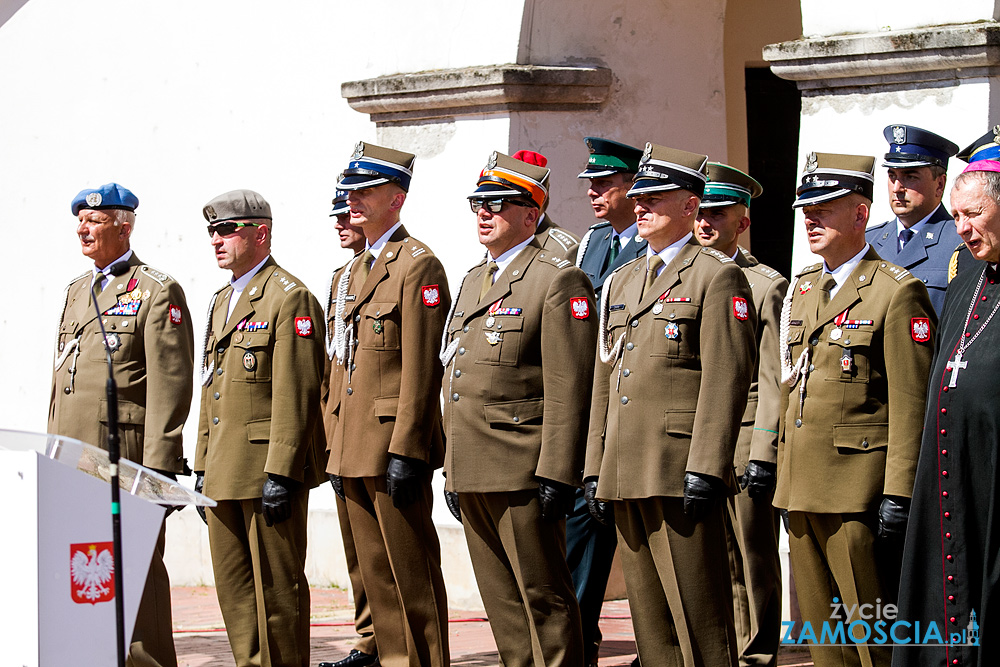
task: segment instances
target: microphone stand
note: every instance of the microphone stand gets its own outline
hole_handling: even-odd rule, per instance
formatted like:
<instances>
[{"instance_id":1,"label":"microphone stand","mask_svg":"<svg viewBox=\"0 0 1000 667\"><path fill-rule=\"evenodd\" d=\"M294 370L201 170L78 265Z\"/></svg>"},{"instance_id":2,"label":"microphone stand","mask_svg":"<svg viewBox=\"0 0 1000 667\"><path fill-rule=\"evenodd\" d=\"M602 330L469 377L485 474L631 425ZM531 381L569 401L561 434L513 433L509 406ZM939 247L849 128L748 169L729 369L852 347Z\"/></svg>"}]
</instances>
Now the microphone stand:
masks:
<instances>
[{"instance_id":1,"label":"microphone stand","mask_svg":"<svg viewBox=\"0 0 1000 667\"><path fill-rule=\"evenodd\" d=\"M118 415L117 386L113 376L113 367L110 347L94 289L97 279L96 275L90 286L90 292L104 344L108 369L108 377L106 385L106 393L108 408L108 435L107 442L110 467L111 506L113 541L113 554L117 647L117 667L125 667L125 633L123 587L123 573L121 568L122 534L121 529L119 473L118 464L120 457L120 442L118 430ZM129 269L126 263L120 262L110 268L108 281Z\"/></svg>"}]
</instances>

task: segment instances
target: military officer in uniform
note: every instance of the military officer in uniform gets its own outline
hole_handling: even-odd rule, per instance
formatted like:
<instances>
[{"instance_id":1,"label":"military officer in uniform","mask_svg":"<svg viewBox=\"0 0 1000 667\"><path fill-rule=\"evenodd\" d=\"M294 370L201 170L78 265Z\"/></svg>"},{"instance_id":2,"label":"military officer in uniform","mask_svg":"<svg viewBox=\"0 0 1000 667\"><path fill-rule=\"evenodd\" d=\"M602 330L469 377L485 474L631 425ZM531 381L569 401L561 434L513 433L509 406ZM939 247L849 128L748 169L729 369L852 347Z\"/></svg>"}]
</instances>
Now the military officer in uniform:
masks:
<instances>
[{"instance_id":1,"label":"military officer in uniform","mask_svg":"<svg viewBox=\"0 0 1000 667\"><path fill-rule=\"evenodd\" d=\"M191 403L194 346L191 322L183 290L170 276L140 261L129 246L139 199L130 191L114 182L79 192L70 206L78 221L77 233L83 253L95 266L68 284L59 327L49 406L48 431L106 449L108 436L106 347L110 349L113 372L118 388L120 449L122 457L155 470L171 478L184 473L185 463L182 454L182 431ZM169 580L163 561L165 533L161 530L143 593L128 656L128 665L165 667L177 665L172 633ZM97 294L97 308L108 336L102 337L90 291L92 284Z\"/></svg>"},{"instance_id":2,"label":"military officer in uniform","mask_svg":"<svg viewBox=\"0 0 1000 667\"><path fill-rule=\"evenodd\" d=\"M591 226L580 245L576 262L591 281L598 300L605 279L616 269L646 253L646 241L638 237L633 202L625 196L637 171L642 151L629 145L595 137L586 137L584 141L589 151L587 167L577 178L589 180L588 195L593 213L599 222ZM601 637L599 621L617 542L614 526L601 524L590 514L582 488L576 490L572 512L567 517L567 555L583 623L585 666L596 665Z\"/></svg>"},{"instance_id":3,"label":"military officer in uniform","mask_svg":"<svg viewBox=\"0 0 1000 667\"><path fill-rule=\"evenodd\" d=\"M442 357L446 370L444 422L448 445L445 466L449 508L464 525L475 575L504 666L582 666L583 654L580 614L565 556L565 512L580 481L593 366L578 363L578 351L595 349L597 324L593 290L585 275L566 259L541 247L533 233L547 193L543 184L548 170L493 152L469 201L477 216L479 239L489 254L467 274L445 333Z\"/></svg>"},{"instance_id":4,"label":"military officer in uniform","mask_svg":"<svg viewBox=\"0 0 1000 667\"><path fill-rule=\"evenodd\" d=\"M305 572L308 491L324 480L325 445L319 402L324 360L324 326L321 306L300 280L277 265L271 254L272 213L267 200L252 190L235 190L215 197L202 208L219 268L232 271L232 280L212 297L203 347L201 414L194 470L198 476L195 487L219 503L207 511L207 522L218 598L237 667L307 666L309 658L309 590Z\"/></svg>"},{"instance_id":5,"label":"military officer in uniform","mask_svg":"<svg viewBox=\"0 0 1000 667\"><path fill-rule=\"evenodd\" d=\"M742 269L750 285L758 318L756 337L758 355L737 444L734 465L741 487L748 492L730 496L728 505L727 532L733 588L734 610L741 667L776 665L781 626L781 572L778 551L778 514L771 504L775 483L778 428L781 408L781 376L778 341L781 306L789 282L775 270L760 263L739 245L739 236L750 227L750 201L762 193L761 185L750 176L728 165L709 161L708 180L694 232L701 246L714 248L732 258Z\"/></svg>"},{"instance_id":6,"label":"military officer in uniform","mask_svg":"<svg viewBox=\"0 0 1000 667\"><path fill-rule=\"evenodd\" d=\"M440 546L432 518L431 474L443 464L444 448L438 391L442 370L437 354L450 299L444 267L425 244L409 235L399 218L412 178L413 154L360 142L337 187L347 191L351 222L365 233L367 247L342 273L336 286L333 345L336 363L344 365L328 472L341 478L365 590L371 609L380 663L386 667L447 665L449 661L446 594L440 564Z\"/></svg>"},{"instance_id":7,"label":"military officer in uniform","mask_svg":"<svg viewBox=\"0 0 1000 667\"><path fill-rule=\"evenodd\" d=\"M547 198L538 220L535 235L541 245L545 250L559 254L571 261L575 261L580 240L577 235L555 224L545 210L550 202ZM537 167L546 168L547 158L543 155L533 151L519 150L511 157ZM541 184L547 189L549 170L546 169L545 181Z\"/></svg>"},{"instance_id":8,"label":"military officer in uniform","mask_svg":"<svg viewBox=\"0 0 1000 667\"><path fill-rule=\"evenodd\" d=\"M956 144L936 134L916 127L904 125L889 125L884 130L884 135L890 146L889 152L885 154L882 166L887 167L889 203L897 219L868 228L865 239L883 259L907 269L925 284L936 312L940 314L948 281L948 266L952 253L961 242L955 230L954 221L942 203L947 177L947 160L959 150Z\"/></svg>"},{"instance_id":9,"label":"military officer in uniform","mask_svg":"<svg viewBox=\"0 0 1000 667\"><path fill-rule=\"evenodd\" d=\"M639 235L648 242L646 255L620 268L605 281L600 309L601 320L584 478L592 513L600 520L607 514L606 500L612 503L639 657L643 667L666 665L735 665L737 652L729 578L718 574L729 570L725 525L726 497L736 491L733 457L754 367L756 315L747 279L732 258L716 250L699 246L692 233L707 178L707 157L648 143L629 196L634 198Z\"/></svg>"},{"instance_id":10,"label":"military officer in uniform","mask_svg":"<svg viewBox=\"0 0 1000 667\"><path fill-rule=\"evenodd\" d=\"M329 477L337 498L337 512L355 607L355 628L359 638L347 657L335 662L320 662L318 667L367 667L378 663L376 643L370 609L365 591L353 535L349 521L342 480L339 476L330 473ZM345 266L334 271L326 304L327 338L327 358L321 401L328 451L332 448L338 413L341 388L343 381L343 362L337 364L332 337L335 327L333 319L336 308L336 289ZM330 215L335 218L334 226L338 233L341 248L348 249L356 256L365 249L365 234L350 222L350 208L347 202L348 190L337 190L333 202L333 208ZM340 451L332 455L339 461Z\"/></svg>"},{"instance_id":11,"label":"military officer in uniform","mask_svg":"<svg viewBox=\"0 0 1000 667\"><path fill-rule=\"evenodd\" d=\"M898 561L914 481L936 317L924 284L906 270L885 261L866 243L864 234L873 192L874 157L810 153L794 207L803 209L809 248L824 260L799 272L783 306L781 327L784 392L783 417L778 447L778 480L773 504L788 511L790 556L802 618L818 630L831 621L831 605L836 600L855 610L859 604L894 603L898 584ZM889 647L860 645L833 648L813 645L810 652L817 667L840 665L888 665ZM846 625L858 617L840 618Z\"/></svg>"}]
</instances>

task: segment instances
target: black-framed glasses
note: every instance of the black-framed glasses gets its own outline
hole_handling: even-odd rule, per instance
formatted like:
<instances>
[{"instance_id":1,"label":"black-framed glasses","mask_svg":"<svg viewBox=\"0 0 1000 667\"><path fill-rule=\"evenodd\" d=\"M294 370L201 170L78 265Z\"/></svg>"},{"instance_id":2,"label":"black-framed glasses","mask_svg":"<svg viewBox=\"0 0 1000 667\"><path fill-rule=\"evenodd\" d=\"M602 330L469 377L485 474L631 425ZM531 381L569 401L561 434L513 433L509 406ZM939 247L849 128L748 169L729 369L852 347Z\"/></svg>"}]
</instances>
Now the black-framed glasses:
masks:
<instances>
[{"instance_id":1,"label":"black-framed glasses","mask_svg":"<svg viewBox=\"0 0 1000 667\"><path fill-rule=\"evenodd\" d=\"M217 233L221 236L227 236L235 233L237 229L260 226L261 223L245 222L221 222L219 223L211 224L207 226L207 230L210 237Z\"/></svg>"},{"instance_id":2,"label":"black-framed glasses","mask_svg":"<svg viewBox=\"0 0 1000 667\"><path fill-rule=\"evenodd\" d=\"M470 199L469 201L472 212L477 213L482 207L492 213L499 213L506 202L515 206L526 207L531 207L534 205L515 199L511 199L495 198L493 199Z\"/></svg>"}]
</instances>

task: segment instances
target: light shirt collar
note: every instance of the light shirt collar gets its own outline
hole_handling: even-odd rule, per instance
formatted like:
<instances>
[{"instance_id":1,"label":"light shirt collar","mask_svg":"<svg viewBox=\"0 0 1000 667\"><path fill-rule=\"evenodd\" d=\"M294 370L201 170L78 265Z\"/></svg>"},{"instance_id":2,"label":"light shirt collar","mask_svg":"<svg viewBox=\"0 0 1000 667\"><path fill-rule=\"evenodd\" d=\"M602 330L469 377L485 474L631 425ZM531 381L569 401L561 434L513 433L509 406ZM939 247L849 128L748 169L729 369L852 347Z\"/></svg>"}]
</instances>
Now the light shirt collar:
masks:
<instances>
[{"instance_id":1,"label":"light shirt collar","mask_svg":"<svg viewBox=\"0 0 1000 667\"><path fill-rule=\"evenodd\" d=\"M488 261L492 260L497 264L498 268L493 277L494 284L497 279L511 263L516 257L532 240L533 236L530 237L506 251L496 258L492 258L491 254L487 252Z\"/></svg>"},{"instance_id":2,"label":"light shirt collar","mask_svg":"<svg viewBox=\"0 0 1000 667\"><path fill-rule=\"evenodd\" d=\"M915 237L920 235L920 233L927 222L936 211L936 209L922 219L910 227L909 228L914 234ZM896 236L898 238L900 233L906 228L901 221L897 217Z\"/></svg>"},{"instance_id":3,"label":"light shirt collar","mask_svg":"<svg viewBox=\"0 0 1000 667\"><path fill-rule=\"evenodd\" d=\"M402 221L401 220L396 223L387 231L373 244L367 247L367 248L374 258L374 259L378 259L384 247L392 235L401 225Z\"/></svg>"},{"instance_id":4,"label":"light shirt collar","mask_svg":"<svg viewBox=\"0 0 1000 667\"><path fill-rule=\"evenodd\" d=\"M684 237L657 253L653 252L651 246L647 246L647 272L649 267L649 261L655 253L663 260L663 265L657 270L658 277L662 272L678 254L684 245L687 244L693 235L693 232L689 232Z\"/></svg>"},{"instance_id":5,"label":"light shirt collar","mask_svg":"<svg viewBox=\"0 0 1000 667\"><path fill-rule=\"evenodd\" d=\"M834 287L831 291L831 300L836 294L844 283L845 284L848 278L869 250L870 246L866 243L860 252L835 270L831 272L824 259L823 266L824 272L832 275L836 283Z\"/></svg>"},{"instance_id":6,"label":"light shirt collar","mask_svg":"<svg viewBox=\"0 0 1000 667\"><path fill-rule=\"evenodd\" d=\"M269 255L257 265L238 279L231 279L230 283L232 288L232 293L229 298L227 320L231 315L243 292L246 287L253 278L260 270L270 257Z\"/></svg>"},{"instance_id":7,"label":"light shirt collar","mask_svg":"<svg viewBox=\"0 0 1000 667\"><path fill-rule=\"evenodd\" d=\"M619 239L620 245L623 249L636 235L637 231L637 223L634 223L620 234L612 230L612 242L616 237Z\"/></svg>"},{"instance_id":8,"label":"light shirt collar","mask_svg":"<svg viewBox=\"0 0 1000 667\"><path fill-rule=\"evenodd\" d=\"M106 285L105 283L109 280L111 267L121 262L126 262L133 256L133 252L130 248L123 255L112 262L102 269L98 269L95 265L92 269L93 272L92 279L95 285L99 284L103 290ZM98 274L102 274L100 278L98 278Z\"/></svg>"}]
</instances>

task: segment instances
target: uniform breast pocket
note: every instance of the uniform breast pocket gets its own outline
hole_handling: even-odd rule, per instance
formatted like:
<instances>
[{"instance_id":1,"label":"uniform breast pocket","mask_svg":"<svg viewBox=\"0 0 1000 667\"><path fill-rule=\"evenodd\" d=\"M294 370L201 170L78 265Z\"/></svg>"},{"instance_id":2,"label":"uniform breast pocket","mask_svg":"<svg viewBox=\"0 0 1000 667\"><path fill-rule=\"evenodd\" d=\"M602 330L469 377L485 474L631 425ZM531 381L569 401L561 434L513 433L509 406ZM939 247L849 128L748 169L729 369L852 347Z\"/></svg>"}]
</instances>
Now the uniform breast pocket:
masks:
<instances>
[{"instance_id":1,"label":"uniform breast pocket","mask_svg":"<svg viewBox=\"0 0 1000 667\"><path fill-rule=\"evenodd\" d=\"M523 316L487 316L483 322L482 334L487 343L479 348L484 351L476 363L509 366L515 366L519 364L521 342L523 331Z\"/></svg>"},{"instance_id":2,"label":"uniform breast pocket","mask_svg":"<svg viewBox=\"0 0 1000 667\"><path fill-rule=\"evenodd\" d=\"M657 357L688 358L695 358L700 354L699 336L699 322L700 306L696 304L682 303L672 304L666 303L660 313L654 315L652 356Z\"/></svg>"},{"instance_id":3,"label":"uniform breast pocket","mask_svg":"<svg viewBox=\"0 0 1000 667\"><path fill-rule=\"evenodd\" d=\"M239 363L242 367L242 372L236 371L236 381L252 382L267 382L271 380L272 369L273 343L268 333L244 333L241 341L235 342L228 354L236 354L239 358Z\"/></svg>"},{"instance_id":4,"label":"uniform breast pocket","mask_svg":"<svg viewBox=\"0 0 1000 667\"><path fill-rule=\"evenodd\" d=\"M106 360L106 352L105 341L108 350L110 350L113 363L124 363L131 359L134 352L133 349L137 343L135 334L131 331L112 330L106 327L106 336L103 341L99 330L94 332L88 356L89 360L98 361Z\"/></svg>"},{"instance_id":5,"label":"uniform breast pocket","mask_svg":"<svg viewBox=\"0 0 1000 667\"><path fill-rule=\"evenodd\" d=\"M870 379L870 361L872 353L871 349L874 332L859 330L843 330L839 340L829 340L829 353L827 381L852 382L868 383Z\"/></svg>"},{"instance_id":6,"label":"uniform breast pocket","mask_svg":"<svg viewBox=\"0 0 1000 667\"><path fill-rule=\"evenodd\" d=\"M384 350L400 350L400 314L396 303L390 302L371 302L363 306L360 314L358 335L359 345L365 349Z\"/></svg>"},{"instance_id":7,"label":"uniform breast pocket","mask_svg":"<svg viewBox=\"0 0 1000 667\"><path fill-rule=\"evenodd\" d=\"M607 338L606 342L609 347L613 346L620 336L625 332L629 321L627 313L623 310L620 310L608 313L606 326L607 330L606 334Z\"/></svg>"}]
</instances>

